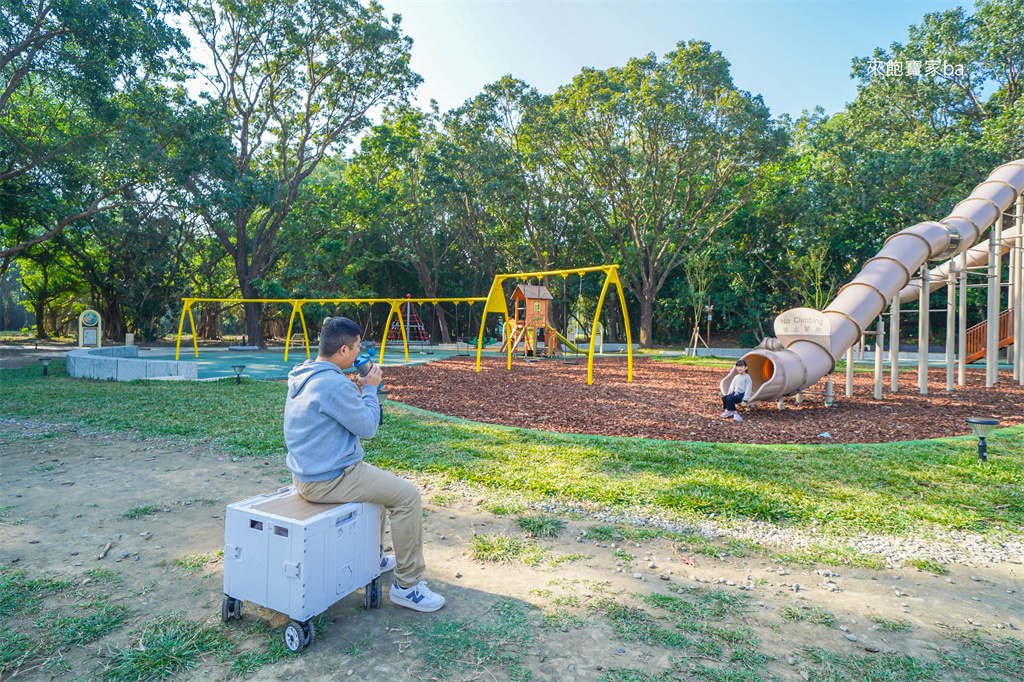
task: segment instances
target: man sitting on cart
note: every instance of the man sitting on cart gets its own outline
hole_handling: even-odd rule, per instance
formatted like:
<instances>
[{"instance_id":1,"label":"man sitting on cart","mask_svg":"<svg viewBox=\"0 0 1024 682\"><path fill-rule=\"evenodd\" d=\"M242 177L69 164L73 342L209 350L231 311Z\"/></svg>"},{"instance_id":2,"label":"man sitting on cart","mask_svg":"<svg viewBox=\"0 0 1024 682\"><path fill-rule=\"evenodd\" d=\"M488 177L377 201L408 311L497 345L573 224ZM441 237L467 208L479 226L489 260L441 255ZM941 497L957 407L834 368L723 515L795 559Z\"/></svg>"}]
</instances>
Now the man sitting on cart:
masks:
<instances>
[{"instance_id":1,"label":"man sitting on cart","mask_svg":"<svg viewBox=\"0 0 1024 682\"><path fill-rule=\"evenodd\" d=\"M306 500L316 503L340 503L361 502L381 505L381 573L394 569L394 580L388 596L393 603L422 612L433 612L444 606L445 598L431 591L421 578L426 567L423 555L421 498L415 485L363 461L364 452L359 439L371 439L378 431L381 413L376 391L382 380L382 371L376 364L364 377L356 374L354 382L342 373L351 368L360 351L362 331L356 323L346 317L330 317L325 320L321 331L317 358L296 366L288 375L288 391L284 413L284 437L288 450L287 461L297 492ZM383 553L385 517L390 512L394 557Z\"/></svg>"}]
</instances>

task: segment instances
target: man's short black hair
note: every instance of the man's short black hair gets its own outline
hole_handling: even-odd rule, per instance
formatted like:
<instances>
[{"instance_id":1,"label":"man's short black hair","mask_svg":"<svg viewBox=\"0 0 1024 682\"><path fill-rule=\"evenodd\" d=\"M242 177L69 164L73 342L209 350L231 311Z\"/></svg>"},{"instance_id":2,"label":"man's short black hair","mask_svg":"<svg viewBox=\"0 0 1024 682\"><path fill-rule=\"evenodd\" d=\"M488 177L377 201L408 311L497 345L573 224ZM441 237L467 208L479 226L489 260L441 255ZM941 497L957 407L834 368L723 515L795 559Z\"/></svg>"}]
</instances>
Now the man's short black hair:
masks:
<instances>
[{"instance_id":1,"label":"man's short black hair","mask_svg":"<svg viewBox=\"0 0 1024 682\"><path fill-rule=\"evenodd\" d=\"M321 356L330 357L336 354L343 345L351 347L362 337L362 331L358 325L350 319L345 317L329 317L324 320L320 335L318 351Z\"/></svg>"}]
</instances>

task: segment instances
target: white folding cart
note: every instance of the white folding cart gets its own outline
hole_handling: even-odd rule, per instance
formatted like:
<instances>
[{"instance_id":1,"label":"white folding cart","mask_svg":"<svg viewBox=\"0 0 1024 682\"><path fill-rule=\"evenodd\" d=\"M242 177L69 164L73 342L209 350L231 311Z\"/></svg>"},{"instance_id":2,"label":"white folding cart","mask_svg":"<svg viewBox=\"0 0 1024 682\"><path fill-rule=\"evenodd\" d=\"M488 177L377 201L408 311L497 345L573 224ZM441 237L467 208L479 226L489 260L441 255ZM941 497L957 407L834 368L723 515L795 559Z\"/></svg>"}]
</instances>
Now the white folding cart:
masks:
<instances>
[{"instance_id":1,"label":"white folding cart","mask_svg":"<svg viewBox=\"0 0 1024 682\"><path fill-rule=\"evenodd\" d=\"M306 501L290 486L228 505L225 520L223 621L242 617L242 602L247 601L285 614L293 621L285 627L284 638L289 650L298 651L311 642L314 634L310 620L356 590L364 587L366 608L379 608L381 604L380 564L380 505L361 503L317 504Z\"/></svg>"}]
</instances>

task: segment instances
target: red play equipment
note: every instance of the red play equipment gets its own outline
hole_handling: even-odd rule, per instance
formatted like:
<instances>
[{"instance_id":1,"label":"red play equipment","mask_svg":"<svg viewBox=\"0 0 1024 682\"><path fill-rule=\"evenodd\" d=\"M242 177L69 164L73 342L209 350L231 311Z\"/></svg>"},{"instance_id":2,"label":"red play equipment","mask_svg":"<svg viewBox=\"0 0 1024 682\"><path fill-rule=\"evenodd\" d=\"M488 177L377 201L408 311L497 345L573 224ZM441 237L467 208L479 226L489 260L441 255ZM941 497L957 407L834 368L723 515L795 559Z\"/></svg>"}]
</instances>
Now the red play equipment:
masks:
<instances>
[{"instance_id":1,"label":"red play equipment","mask_svg":"<svg viewBox=\"0 0 1024 682\"><path fill-rule=\"evenodd\" d=\"M402 304L400 314L405 319L401 320L396 318L388 332L387 341L402 341L402 335L401 326L404 321L408 343L416 343L429 344L429 336L414 306L411 301ZM406 298L411 298L411 294L407 294Z\"/></svg>"}]
</instances>

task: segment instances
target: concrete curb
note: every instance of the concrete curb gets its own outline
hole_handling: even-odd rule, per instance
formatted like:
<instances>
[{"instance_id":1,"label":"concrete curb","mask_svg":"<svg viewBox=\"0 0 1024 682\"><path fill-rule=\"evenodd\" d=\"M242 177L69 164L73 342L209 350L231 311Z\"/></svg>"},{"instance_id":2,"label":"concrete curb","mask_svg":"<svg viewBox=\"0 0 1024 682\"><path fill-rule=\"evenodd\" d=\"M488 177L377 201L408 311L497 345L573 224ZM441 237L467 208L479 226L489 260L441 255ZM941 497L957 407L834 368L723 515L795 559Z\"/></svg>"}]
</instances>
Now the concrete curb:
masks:
<instances>
[{"instance_id":1,"label":"concrete curb","mask_svg":"<svg viewBox=\"0 0 1024 682\"><path fill-rule=\"evenodd\" d=\"M73 350L66 353L67 371L73 377L118 381L128 381L172 377L182 380L198 380L198 367L196 362L182 361L151 360L138 359L139 351L138 346L112 346L92 349Z\"/></svg>"}]
</instances>

